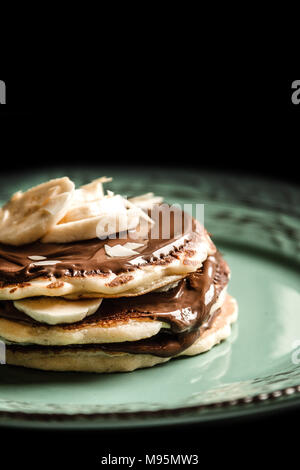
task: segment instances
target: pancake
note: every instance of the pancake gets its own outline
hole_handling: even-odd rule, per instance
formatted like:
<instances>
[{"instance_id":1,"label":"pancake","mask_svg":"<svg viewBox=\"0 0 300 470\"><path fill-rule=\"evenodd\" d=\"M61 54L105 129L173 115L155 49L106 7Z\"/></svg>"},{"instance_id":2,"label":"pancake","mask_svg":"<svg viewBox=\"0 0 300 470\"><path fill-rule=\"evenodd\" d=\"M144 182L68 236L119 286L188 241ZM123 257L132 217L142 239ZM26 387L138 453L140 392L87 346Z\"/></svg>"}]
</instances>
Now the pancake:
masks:
<instances>
[{"instance_id":1,"label":"pancake","mask_svg":"<svg viewBox=\"0 0 300 470\"><path fill-rule=\"evenodd\" d=\"M230 335L231 329L231 324L237 320L238 309L235 299L227 295L225 302L220 310L219 314L215 316L209 327L199 336L193 344L179 353L173 356L162 356L145 353L135 353L109 350L105 350L99 345L56 347L29 346L7 345L6 360L8 364L44 370L61 371L96 372L126 372L141 368L151 367L158 364L166 362L173 358L177 358L181 356L193 356L207 351Z\"/></svg>"},{"instance_id":2,"label":"pancake","mask_svg":"<svg viewBox=\"0 0 300 470\"><path fill-rule=\"evenodd\" d=\"M165 204L153 204L153 196L145 195L133 201L109 191L105 195L101 183L109 181L105 176L78 189L66 178L44 183L25 192L20 191L13 195L8 203L0 209L0 340L5 343L7 364L18 365L45 370L100 372L130 371L142 367L148 367L185 355L195 355L208 350L230 334L231 324L237 317L237 303L227 292L230 270L202 224L176 206ZM66 180L70 186L69 190L62 193Z\"/></svg>"},{"instance_id":3,"label":"pancake","mask_svg":"<svg viewBox=\"0 0 300 470\"><path fill-rule=\"evenodd\" d=\"M97 312L78 322L52 326L38 322L24 313L16 309L12 301L1 301L0 306L0 337L12 342L46 345L60 345L102 343L110 343L128 341L136 341L154 336L162 329L169 329L174 333L183 333L192 329L196 329L208 320L215 311L222 306L225 296L230 273L228 265L219 253L208 257L202 268L188 276L171 289L164 292L154 292L129 299L127 298L104 299Z\"/></svg>"},{"instance_id":4,"label":"pancake","mask_svg":"<svg viewBox=\"0 0 300 470\"><path fill-rule=\"evenodd\" d=\"M0 300L14 300L37 296L65 296L70 298L99 297L127 297L141 295L181 279L201 267L207 256L215 253L216 249L207 232L197 220L177 209L170 211L169 206L164 205L158 207L151 215L155 225L144 224L129 232L118 234L116 238L87 240L73 243L43 243L39 241L17 247L0 244ZM112 257L108 255L105 245L114 248L118 245L124 246L127 242L140 244L133 255ZM32 261L33 257L42 257L45 261L38 262Z\"/></svg>"}]
</instances>

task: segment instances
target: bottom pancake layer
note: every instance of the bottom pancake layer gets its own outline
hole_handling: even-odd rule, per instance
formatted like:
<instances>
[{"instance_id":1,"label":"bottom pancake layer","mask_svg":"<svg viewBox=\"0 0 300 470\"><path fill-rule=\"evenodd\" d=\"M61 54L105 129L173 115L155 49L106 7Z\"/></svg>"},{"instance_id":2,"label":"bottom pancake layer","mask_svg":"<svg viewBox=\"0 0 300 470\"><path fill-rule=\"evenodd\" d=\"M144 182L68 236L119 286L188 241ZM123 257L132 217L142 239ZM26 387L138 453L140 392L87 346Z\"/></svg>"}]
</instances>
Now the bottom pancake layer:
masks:
<instances>
[{"instance_id":1,"label":"bottom pancake layer","mask_svg":"<svg viewBox=\"0 0 300 470\"><path fill-rule=\"evenodd\" d=\"M122 352L104 351L94 345L87 345L79 347L62 348L58 347L54 350L51 347L43 346L32 348L25 346L15 348L14 345L7 345L6 358L7 364L14 365L43 370L60 371L72 371L106 373L113 372L123 372L132 371L139 368L151 367L157 364L163 363L182 355L186 355L193 356L207 351L230 335L231 331L231 324L237 320L238 312L238 308L236 300L227 294L226 299L219 314L214 318L211 324L192 345L178 355L171 357L161 357L150 354L134 354Z\"/></svg>"}]
</instances>

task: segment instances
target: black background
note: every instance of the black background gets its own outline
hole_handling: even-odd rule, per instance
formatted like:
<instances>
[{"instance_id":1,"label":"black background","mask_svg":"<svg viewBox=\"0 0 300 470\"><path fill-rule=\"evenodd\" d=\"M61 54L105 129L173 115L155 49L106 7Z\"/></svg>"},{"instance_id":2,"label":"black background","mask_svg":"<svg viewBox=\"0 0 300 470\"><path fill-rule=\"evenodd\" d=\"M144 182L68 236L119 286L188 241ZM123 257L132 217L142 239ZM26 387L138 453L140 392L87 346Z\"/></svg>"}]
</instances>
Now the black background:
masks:
<instances>
[{"instance_id":1,"label":"black background","mask_svg":"<svg viewBox=\"0 0 300 470\"><path fill-rule=\"evenodd\" d=\"M183 76L173 71L156 73L150 70L143 74L134 69L130 76L126 71L87 77L57 77L45 79L30 77L26 74L12 78L3 76L7 86L7 105L0 105L1 117L1 167L16 171L25 168L56 165L60 162L84 164L109 162L110 164L175 166L182 167L192 166L199 171L204 168L215 168L224 171L239 171L298 182L300 105L293 105L291 100L293 80L253 77L218 75L218 78L202 77L198 74Z\"/></svg>"},{"instance_id":2,"label":"black background","mask_svg":"<svg viewBox=\"0 0 300 470\"><path fill-rule=\"evenodd\" d=\"M58 73L53 77L30 76L26 73L1 76L7 86L7 105L1 106L0 153L2 171L12 172L61 164L108 164L144 165L147 172L147 165L191 167L200 172L205 167L225 172L240 172L285 180L298 185L300 105L296 106L291 103L291 80L268 76L218 73L212 76L204 76L195 71L169 70L161 66L157 69L139 65L134 67L129 66L106 70L96 74L62 76ZM37 462L37 452L43 452L45 462L54 462L91 463L96 469L101 455L111 453L115 455L140 455L145 452L184 453L188 451L199 454L201 464L233 464L236 459L257 466L263 453L270 459L284 453L290 460L297 452L299 410L274 414L270 416L197 426L171 429L97 433L35 433L4 429L0 435L1 454L8 453L13 461ZM11 453L17 444L19 451Z\"/></svg>"}]
</instances>

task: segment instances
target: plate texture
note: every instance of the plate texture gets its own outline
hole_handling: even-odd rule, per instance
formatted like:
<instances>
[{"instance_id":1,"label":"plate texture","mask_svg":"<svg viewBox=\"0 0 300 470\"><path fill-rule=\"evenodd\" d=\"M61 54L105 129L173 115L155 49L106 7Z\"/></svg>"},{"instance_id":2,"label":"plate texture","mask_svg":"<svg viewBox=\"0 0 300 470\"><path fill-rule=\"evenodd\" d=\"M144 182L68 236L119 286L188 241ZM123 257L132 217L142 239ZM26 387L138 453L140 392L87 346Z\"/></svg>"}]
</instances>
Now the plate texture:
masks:
<instances>
[{"instance_id":1,"label":"plate texture","mask_svg":"<svg viewBox=\"0 0 300 470\"><path fill-rule=\"evenodd\" d=\"M229 291L239 302L239 320L233 327L231 337L208 352L196 357L178 359L163 365L130 373L104 375L44 372L0 365L0 424L14 426L68 428L96 428L163 425L178 423L196 422L271 411L275 409L300 405L300 226L300 191L295 187L279 182L219 174L143 168L132 170L99 167L95 168L67 168L40 173L16 175L12 177L1 176L0 197L1 204L15 191L26 188L53 177L68 175L79 185L104 174L115 177L109 188L129 196L151 191L163 196L170 203L188 204L205 203L205 225L230 265L232 273Z\"/></svg>"}]
</instances>

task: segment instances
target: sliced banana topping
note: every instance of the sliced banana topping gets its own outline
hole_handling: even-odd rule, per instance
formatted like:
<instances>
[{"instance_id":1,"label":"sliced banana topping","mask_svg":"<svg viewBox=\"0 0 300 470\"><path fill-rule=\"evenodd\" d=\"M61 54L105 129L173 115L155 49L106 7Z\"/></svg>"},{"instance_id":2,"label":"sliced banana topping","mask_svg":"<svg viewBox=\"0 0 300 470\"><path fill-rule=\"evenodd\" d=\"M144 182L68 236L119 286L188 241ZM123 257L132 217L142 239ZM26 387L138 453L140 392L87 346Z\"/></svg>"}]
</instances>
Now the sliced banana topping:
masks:
<instances>
[{"instance_id":1,"label":"sliced banana topping","mask_svg":"<svg viewBox=\"0 0 300 470\"><path fill-rule=\"evenodd\" d=\"M20 191L12 196L12 197L0 210L0 242L11 245L18 246L34 242L41 238L58 223L70 207L74 190L74 183L67 177L65 177L47 182L30 189L24 193Z\"/></svg>"},{"instance_id":2,"label":"sliced banana topping","mask_svg":"<svg viewBox=\"0 0 300 470\"><path fill-rule=\"evenodd\" d=\"M101 177L77 189L69 178L65 177L47 182L30 189L24 193L20 191L14 194L8 203L0 209L0 242L16 246L30 243L40 240L44 243L67 243L92 239L97 237L103 239L115 234L132 230L138 230L144 221L153 225L153 221L143 210L162 200L150 193L129 200L109 190L104 195L103 184L109 182L111 178ZM28 258L34 261L45 261L44 257L34 256Z\"/></svg>"},{"instance_id":3,"label":"sliced banana topping","mask_svg":"<svg viewBox=\"0 0 300 470\"><path fill-rule=\"evenodd\" d=\"M44 236L41 241L44 243L64 243L91 239L96 238L104 239L114 234L134 229L138 226L141 218L151 223L154 222L140 208L131 203L120 195L116 195L109 190L107 195L95 201L81 202L77 207L74 203L63 219Z\"/></svg>"},{"instance_id":4,"label":"sliced banana topping","mask_svg":"<svg viewBox=\"0 0 300 470\"><path fill-rule=\"evenodd\" d=\"M72 203L72 207L77 207L87 202L95 201L103 198L104 196L103 183L106 183L112 181L112 178L108 178L105 176L97 179L88 184L82 186L78 189L76 189L74 195Z\"/></svg>"},{"instance_id":5,"label":"sliced banana topping","mask_svg":"<svg viewBox=\"0 0 300 470\"><path fill-rule=\"evenodd\" d=\"M101 215L116 214L126 213L126 206L125 201L120 195L112 196L108 195L103 197L103 198L95 201L91 201L75 206L73 205L64 217L59 223L59 224L77 221L87 218L101 216Z\"/></svg>"},{"instance_id":6,"label":"sliced banana topping","mask_svg":"<svg viewBox=\"0 0 300 470\"><path fill-rule=\"evenodd\" d=\"M62 220L59 221L59 224L64 224L70 222L72 222L84 219L99 216L101 213L102 201L92 201L90 202L84 203L78 206L75 206L70 209L67 213Z\"/></svg>"},{"instance_id":7,"label":"sliced banana topping","mask_svg":"<svg viewBox=\"0 0 300 470\"><path fill-rule=\"evenodd\" d=\"M127 211L123 218L120 214L116 214L102 215L98 217L93 217L57 225L40 240L44 243L64 243L92 239L97 237L103 239L113 234L135 228L139 222L139 218L137 213L133 211Z\"/></svg>"},{"instance_id":8,"label":"sliced banana topping","mask_svg":"<svg viewBox=\"0 0 300 470\"><path fill-rule=\"evenodd\" d=\"M14 301L14 306L20 311L26 314L35 320L42 323L46 323L50 325L54 325L64 323L72 323L80 321L96 312L100 306L103 298L98 299L68 300L56 297L40 297L38 298L24 299L22 300Z\"/></svg>"}]
</instances>

